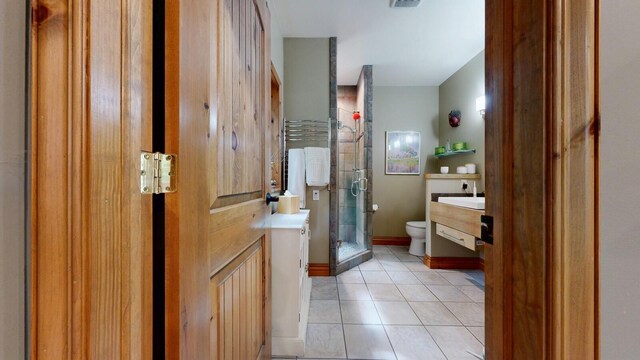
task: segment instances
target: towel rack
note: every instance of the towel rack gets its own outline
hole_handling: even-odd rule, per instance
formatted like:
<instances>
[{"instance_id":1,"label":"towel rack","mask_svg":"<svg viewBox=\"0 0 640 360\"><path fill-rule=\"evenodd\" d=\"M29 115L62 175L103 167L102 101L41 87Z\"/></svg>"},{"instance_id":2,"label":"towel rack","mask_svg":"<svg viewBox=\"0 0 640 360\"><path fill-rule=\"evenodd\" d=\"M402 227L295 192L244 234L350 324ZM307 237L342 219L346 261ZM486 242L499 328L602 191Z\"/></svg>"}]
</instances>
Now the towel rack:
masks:
<instances>
[{"instance_id":1,"label":"towel rack","mask_svg":"<svg viewBox=\"0 0 640 360\"><path fill-rule=\"evenodd\" d=\"M330 148L331 142L331 119L321 120L305 120L303 119L289 120L285 118L283 122L282 135L283 142L282 164L282 183L284 188L288 182L288 149L299 149L307 147L325 147Z\"/></svg>"}]
</instances>

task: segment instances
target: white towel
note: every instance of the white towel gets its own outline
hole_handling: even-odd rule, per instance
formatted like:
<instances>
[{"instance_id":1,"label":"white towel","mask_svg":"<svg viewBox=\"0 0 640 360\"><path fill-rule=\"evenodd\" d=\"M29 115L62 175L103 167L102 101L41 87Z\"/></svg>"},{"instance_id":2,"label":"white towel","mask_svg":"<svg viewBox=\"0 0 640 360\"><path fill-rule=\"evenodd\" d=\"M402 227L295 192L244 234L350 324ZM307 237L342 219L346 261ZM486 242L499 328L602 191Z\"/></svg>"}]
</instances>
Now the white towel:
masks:
<instances>
[{"instance_id":1,"label":"white towel","mask_svg":"<svg viewBox=\"0 0 640 360\"><path fill-rule=\"evenodd\" d=\"M294 195L299 195L299 200L300 208L305 208L305 197L306 193L305 176L305 153L304 149L290 149L288 153L288 180L287 189Z\"/></svg>"},{"instance_id":2,"label":"white towel","mask_svg":"<svg viewBox=\"0 0 640 360\"><path fill-rule=\"evenodd\" d=\"M329 185L330 179L330 148L309 147L305 147L306 175L306 181L308 186L325 186Z\"/></svg>"}]
</instances>

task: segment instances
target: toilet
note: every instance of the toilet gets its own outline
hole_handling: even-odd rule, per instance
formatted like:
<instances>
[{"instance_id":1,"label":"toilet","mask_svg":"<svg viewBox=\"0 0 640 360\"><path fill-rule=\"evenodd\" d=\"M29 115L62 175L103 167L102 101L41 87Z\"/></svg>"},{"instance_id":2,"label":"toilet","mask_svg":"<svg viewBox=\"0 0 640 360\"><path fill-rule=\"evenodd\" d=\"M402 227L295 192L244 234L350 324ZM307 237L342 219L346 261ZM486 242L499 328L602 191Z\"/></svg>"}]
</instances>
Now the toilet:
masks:
<instances>
[{"instance_id":1,"label":"toilet","mask_svg":"<svg viewBox=\"0 0 640 360\"><path fill-rule=\"evenodd\" d=\"M407 234L411 237L411 242L409 250L409 253L416 256L425 256L426 238L426 221L411 221L406 223L406 230Z\"/></svg>"}]
</instances>

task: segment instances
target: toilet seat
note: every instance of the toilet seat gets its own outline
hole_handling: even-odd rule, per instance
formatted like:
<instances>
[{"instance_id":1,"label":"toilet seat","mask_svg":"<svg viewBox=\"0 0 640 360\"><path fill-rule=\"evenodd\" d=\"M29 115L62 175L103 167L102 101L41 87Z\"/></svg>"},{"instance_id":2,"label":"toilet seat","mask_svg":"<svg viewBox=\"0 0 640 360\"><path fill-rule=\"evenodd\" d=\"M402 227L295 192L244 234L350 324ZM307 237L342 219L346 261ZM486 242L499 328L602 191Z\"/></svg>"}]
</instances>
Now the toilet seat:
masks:
<instances>
[{"instance_id":1,"label":"toilet seat","mask_svg":"<svg viewBox=\"0 0 640 360\"><path fill-rule=\"evenodd\" d=\"M409 221L411 222L407 222L406 225L411 227L416 228L426 229L426 221Z\"/></svg>"}]
</instances>

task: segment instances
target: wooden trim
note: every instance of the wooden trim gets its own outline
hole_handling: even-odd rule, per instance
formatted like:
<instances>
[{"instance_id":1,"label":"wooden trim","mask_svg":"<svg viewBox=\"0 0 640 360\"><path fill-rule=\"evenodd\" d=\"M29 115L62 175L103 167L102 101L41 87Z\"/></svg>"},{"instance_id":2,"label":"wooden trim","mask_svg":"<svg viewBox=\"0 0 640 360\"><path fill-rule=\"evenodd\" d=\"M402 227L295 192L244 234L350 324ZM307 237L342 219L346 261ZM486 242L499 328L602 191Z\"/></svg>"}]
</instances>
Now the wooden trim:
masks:
<instances>
[{"instance_id":1,"label":"wooden trim","mask_svg":"<svg viewBox=\"0 0 640 360\"><path fill-rule=\"evenodd\" d=\"M459 179L478 180L482 177L481 176L480 174L426 174L425 173L424 178L428 180L431 179L452 180Z\"/></svg>"},{"instance_id":2,"label":"wooden trim","mask_svg":"<svg viewBox=\"0 0 640 360\"><path fill-rule=\"evenodd\" d=\"M309 276L330 276L330 268L328 263L309 263L309 270L308 272Z\"/></svg>"},{"instance_id":3,"label":"wooden trim","mask_svg":"<svg viewBox=\"0 0 640 360\"><path fill-rule=\"evenodd\" d=\"M480 258L448 257L432 257L426 254L423 259L424 264L431 269L459 269L480 270L484 270L484 260Z\"/></svg>"},{"instance_id":4,"label":"wooden trim","mask_svg":"<svg viewBox=\"0 0 640 360\"><path fill-rule=\"evenodd\" d=\"M373 245L388 246L409 246L411 242L411 238L409 237L386 236L373 236Z\"/></svg>"}]
</instances>

